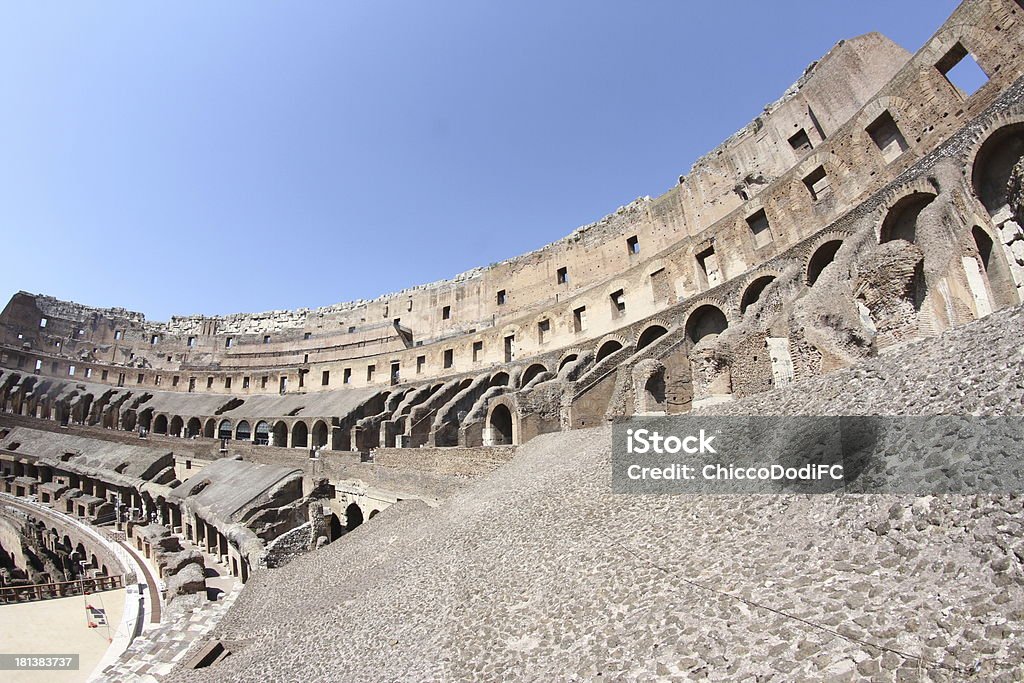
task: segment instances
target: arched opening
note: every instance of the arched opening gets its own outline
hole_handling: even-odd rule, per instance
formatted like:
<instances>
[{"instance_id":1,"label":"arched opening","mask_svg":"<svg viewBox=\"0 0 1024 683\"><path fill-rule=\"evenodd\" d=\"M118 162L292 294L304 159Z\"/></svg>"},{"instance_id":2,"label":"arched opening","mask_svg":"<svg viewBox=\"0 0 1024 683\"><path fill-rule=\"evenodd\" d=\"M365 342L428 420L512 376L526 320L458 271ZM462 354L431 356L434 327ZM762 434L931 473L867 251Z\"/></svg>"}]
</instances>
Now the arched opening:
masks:
<instances>
[{"instance_id":1,"label":"arched opening","mask_svg":"<svg viewBox=\"0 0 1024 683\"><path fill-rule=\"evenodd\" d=\"M282 421L275 422L273 429L273 446L280 447L286 447L288 440L288 429L286 423Z\"/></svg>"},{"instance_id":2,"label":"arched opening","mask_svg":"<svg viewBox=\"0 0 1024 683\"><path fill-rule=\"evenodd\" d=\"M492 376L490 383L490 386L508 386L510 378L507 372L499 372Z\"/></svg>"},{"instance_id":3,"label":"arched opening","mask_svg":"<svg viewBox=\"0 0 1024 683\"><path fill-rule=\"evenodd\" d=\"M750 306L760 300L761 295L770 283L774 281L777 277L770 275L757 278L749 284L741 298L740 307L740 312L745 313Z\"/></svg>"},{"instance_id":4,"label":"arched opening","mask_svg":"<svg viewBox=\"0 0 1024 683\"><path fill-rule=\"evenodd\" d=\"M312 448L319 448L327 445L329 432L327 424L324 421L320 420L314 424L312 432Z\"/></svg>"},{"instance_id":5,"label":"arched opening","mask_svg":"<svg viewBox=\"0 0 1024 683\"><path fill-rule=\"evenodd\" d=\"M491 412L489 420L490 434L489 445L512 445L514 440L513 429L513 419L510 409L504 404L497 404Z\"/></svg>"},{"instance_id":6,"label":"arched opening","mask_svg":"<svg viewBox=\"0 0 1024 683\"><path fill-rule=\"evenodd\" d=\"M720 334L728 328L728 321L723 311L711 304L704 304L695 309L690 315L686 324L686 335L695 344L708 336Z\"/></svg>"},{"instance_id":7,"label":"arched opening","mask_svg":"<svg viewBox=\"0 0 1024 683\"><path fill-rule=\"evenodd\" d=\"M150 408L139 413L137 424L139 428L147 432L151 431L151 426L153 414L153 410Z\"/></svg>"},{"instance_id":8,"label":"arched opening","mask_svg":"<svg viewBox=\"0 0 1024 683\"><path fill-rule=\"evenodd\" d=\"M167 435L168 421L166 415L161 414L156 416L153 422L153 432L156 434L160 434Z\"/></svg>"},{"instance_id":9,"label":"arched opening","mask_svg":"<svg viewBox=\"0 0 1024 683\"><path fill-rule=\"evenodd\" d=\"M202 428L201 422L198 418L194 417L190 418L186 426L186 436L189 438L197 437L201 434Z\"/></svg>"},{"instance_id":10,"label":"arched opening","mask_svg":"<svg viewBox=\"0 0 1024 683\"><path fill-rule=\"evenodd\" d=\"M595 357L595 362L599 362L611 355L617 351L623 348L622 344L618 341L614 339L610 339L600 346Z\"/></svg>"},{"instance_id":11,"label":"arched opening","mask_svg":"<svg viewBox=\"0 0 1024 683\"><path fill-rule=\"evenodd\" d=\"M978 252L978 260L980 264L980 273L987 279L992 299L992 308L997 310L1017 303L1016 286L1001 249L984 229L979 226L974 226L972 230L972 236ZM972 275L968 272L968 281Z\"/></svg>"},{"instance_id":12,"label":"arched opening","mask_svg":"<svg viewBox=\"0 0 1024 683\"><path fill-rule=\"evenodd\" d=\"M206 422L204 426L204 430L203 435L207 438L214 438L216 435L216 420L213 418L209 418Z\"/></svg>"},{"instance_id":13,"label":"arched opening","mask_svg":"<svg viewBox=\"0 0 1024 683\"><path fill-rule=\"evenodd\" d=\"M900 239L912 243L916 242L917 221L921 211L935 199L935 194L917 192L901 199L892 207L883 222L880 232L879 242L883 243Z\"/></svg>"},{"instance_id":14,"label":"arched opening","mask_svg":"<svg viewBox=\"0 0 1024 683\"><path fill-rule=\"evenodd\" d=\"M636 350L638 351L646 347L667 333L667 329L660 325L651 325L642 332L637 341Z\"/></svg>"},{"instance_id":15,"label":"arched opening","mask_svg":"<svg viewBox=\"0 0 1024 683\"><path fill-rule=\"evenodd\" d=\"M329 520L329 540L332 542L340 538L345 531L337 514L332 513Z\"/></svg>"},{"instance_id":16,"label":"arched opening","mask_svg":"<svg viewBox=\"0 0 1024 683\"><path fill-rule=\"evenodd\" d=\"M235 440L246 441L251 440L251 427L249 422L245 420L241 420L238 424L235 431Z\"/></svg>"},{"instance_id":17,"label":"arched opening","mask_svg":"<svg viewBox=\"0 0 1024 683\"><path fill-rule=\"evenodd\" d=\"M563 358L559 364L559 372L567 365L572 362L578 360L578 354L573 353L568 355L564 358Z\"/></svg>"},{"instance_id":18,"label":"arched opening","mask_svg":"<svg viewBox=\"0 0 1024 683\"><path fill-rule=\"evenodd\" d=\"M224 440L228 440L232 439L233 429L233 422L229 419L224 419L219 423L218 429L217 438Z\"/></svg>"},{"instance_id":19,"label":"arched opening","mask_svg":"<svg viewBox=\"0 0 1024 683\"><path fill-rule=\"evenodd\" d=\"M254 443L258 445L268 445L270 440L270 431L268 423L265 421L259 421L256 425L255 430Z\"/></svg>"},{"instance_id":20,"label":"arched opening","mask_svg":"<svg viewBox=\"0 0 1024 683\"><path fill-rule=\"evenodd\" d=\"M1023 178L1013 176L1022 172L1018 165L1024 154L1024 122L1001 128L990 135L977 154L972 171L972 182L977 196L990 214L994 215L1001 209L1011 203L1011 186L1019 187ZM1010 207L1017 210L1021 207Z\"/></svg>"},{"instance_id":21,"label":"arched opening","mask_svg":"<svg viewBox=\"0 0 1024 683\"><path fill-rule=\"evenodd\" d=\"M816 282L825 268L834 261L836 255L843 243L842 240L830 240L819 246L812 255L808 262L807 269L807 284L812 287Z\"/></svg>"},{"instance_id":22,"label":"arched opening","mask_svg":"<svg viewBox=\"0 0 1024 683\"><path fill-rule=\"evenodd\" d=\"M297 448L304 448L308 447L308 427L303 421L297 421L292 428L292 447Z\"/></svg>"},{"instance_id":23,"label":"arched opening","mask_svg":"<svg viewBox=\"0 0 1024 683\"><path fill-rule=\"evenodd\" d=\"M380 513L380 510L376 509L372 509L368 517L368 519L372 519Z\"/></svg>"},{"instance_id":24,"label":"arched opening","mask_svg":"<svg viewBox=\"0 0 1024 683\"><path fill-rule=\"evenodd\" d=\"M546 367L540 364L531 364L522 375L520 386L525 387L535 378L546 371Z\"/></svg>"},{"instance_id":25,"label":"arched opening","mask_svg":"<svg viewBox=\"0 0 1024 683\"><path fill-rule=\"evenodd\" d=\"M644 391L646 395L646 399L645 403L648 410L655 410L660 406L665 403L666 393L666 386L664 376L664 372L660 371L652 375L647 380L644 387Z\"/></svg>"},{"instance_id":26,"label":"arched opening","mask_svg":"<svg viewBox=\"0 0 1024 683\"><path fill-rule=\"evenodd\" d=\"M351 503L346 509L346 530L351 531L363 523L363 514L361 508L355 503Z\"/></svg>"},{"instance_id":27,"label":"arched opening","mask_svg":"<svg viewBox=\"0 0 1024 683\"><path fill-rule=\"evenodd\" d=\"M184 426L183 419L179 416L175 416L170 420L169 427L169 435L177 437L181 437Z\"/></svg>"}]
</instances>

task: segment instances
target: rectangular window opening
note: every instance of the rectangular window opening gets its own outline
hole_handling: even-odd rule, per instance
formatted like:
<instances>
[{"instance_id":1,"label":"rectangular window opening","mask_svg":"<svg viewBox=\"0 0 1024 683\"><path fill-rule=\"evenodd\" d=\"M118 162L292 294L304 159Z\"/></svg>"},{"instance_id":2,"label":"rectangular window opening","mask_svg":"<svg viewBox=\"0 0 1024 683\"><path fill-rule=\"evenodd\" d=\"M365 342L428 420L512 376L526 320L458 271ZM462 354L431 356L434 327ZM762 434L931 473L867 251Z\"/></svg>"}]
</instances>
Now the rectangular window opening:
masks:
<instances>
[{"instance_id":1,"label":"rectangular window opening","mask_svg":"<svg viewBox=\"0 0 1024 683\"><path fill-rule=\"evenodd\" d=\"M639 241L637 236L632 236L627 239L627 250L630 255L636 255L640 253L640 246Z\"/></svg>"},{"instance_id":2,"label":"rectangular window opening","mask_svg":"<svg viewBox=\"0 0 1024 683\"><path fill-rule=\"evenodd\" d=\"M474 341L472 347L472 356L473 362L480 362L482 359L483 345L483 341Z\"/></svg>"},{"instance_id":3,"label":"rectangular window opening","mask_svg":"<svg viewBox=\"0 0 1024 683\"><path fill-rule=\"evenodd\" d=\"M723 281L723 277L720 271L715 251L713 245L696 255L698 266L698 275L702 281L702 284L707 287L715 287Z\"/></svg>"},{"instance_id":4,"label":"rectangular window opening","mask_svg":"<svg viewBox=\"0 0 1024 683\"><path fill-rule=\"evenodd\" d=\"M323 370L322 373L322 380L321 382L322 386L329 386L330 374L329 370Z\"/></svg>"},{"instance_id":5,"label":"rectangular window opening","mask_svg":"<svg viewBox=\"0 0 1024 683\"><path fill-rule=\"evenodd\" d=\"M586 307L585 306L574 309L573 314L573 322L574 332L579 333L587 329L586 316Z\"/></svg>"},{"instance_id":6,"label":"rectangular window opening","mask_svg":"<svg viewBox=\"0 0 1024 683\"><path fill-rule=\"evenodd\" d=\"M551 326L549 318L538 322L538 333L539 341L542 345L549 341Z\"/></svg>"},{"instance_id":7,"label":"rectangular window opening","mask_svg":"<svg viewBox=\"0 0 1024 683\"><path fill-rule=\"evenodd\" d=\"M451 306L444 306L442 309L442 320L449 320L451 317Z\"/></svg>"},{"instance_id":8,"label":"rectangular window opening","mask_svg":"<svg viewBox=\"0 0 1024 683\"><path fill-rule=\"evenodd\" d=\"M975 57L958 41L935 66L960 95L965 98L970 97L988 82L989 77L977 62Z\"/></svg>"},{"instance_id":9,"label":"rectangular window opening","mask_svg":"<svg viewBox=\"0 0 1024 683\"><path fill-rule=\"evenodd\" d=\"M557 270L556 276L556 280L557 284L561 285L569 283L569 278L567 270L567 267L562 267Z\"/></svg>"},{"instance_id":10,"label":"rectangular window opening","mask_svg":"<svg viewBox=\"0 0 1024 683\"><path fill-rule=\"evenodd\" d=\"M800 154L810 151L813 147L805 129L801 128L800 130L788 139L788 141L793 150Z\"/></svg>"},{"instance_id":11,"label":"rectangular window opening","mask_svg":"<svg viewBox=\"0 0 1024 683\"><path fill-rule=\"evenodd\" d=\"M352 373L351 368L345 368L343 371L343 384L351 384L351 379Z\"/></svg>"},{"instance_id":12,"label":"rectangular window opening","mask_svg":"<svg viewBox=\"0 0 1024 683\"><path fill-rule=\"evenodd\" d=\"M506 290L499 290L497 293L497 305L501 306L506 304L507 298Z\"/></svg>"},{"instance_id":13,"label":"rectangular window opening","mask_svg":"<svg viewBox=\"0 0 1024 683\"><path fill-rule=\"evenodd\" d=\"M422 374L425 366L426 357L422 355L421 356L417 356L416 361L416 374Z\"/></svg>"},{"instance_id":14,"label":"rectangular window opening","mask_svg":"<svg viewBox=\"0 0 1024 683\"><path fill-rule=\"evenodd\" d=\"M446 370L453 366L453 359L454 355L453 349L447 349L443 351L443 366Z\"/></svg>"},{"instance_id":15,"label":"rectangular window opening","mask_svg":"<svg viewBox=\"0 0 1024 683\"><path fill-rule=\"evenodd\" d=\"M813 201L818 201L831 194L830 184L830 180L823 166L819 166L803 179L804 184L811 196Z\"/></svg>"},{"instance_id":16,"label":"rectangular window opening","mask_svg":"<svg viewBox=\"0 0 1024 683\"><path fill-rule=\"evenodd\" d=\"M612 293L610 297L612 312L612 317L615 318L620 317L625 314L626 308L626 303L624 295L624 290L620 289Z\"/></svg>"},{"instance_id":17,"label":"rectangular window opening","mask_svg":"<svg viewBox=\"0 0 1024 683\"><path fill-rule=\"evenodd\" d=\"M884 160L889 163L899 156L910 147L889 111L884 112L869 125L866 130L869 135L882 154Z\"/></svg>"}]
</instances>

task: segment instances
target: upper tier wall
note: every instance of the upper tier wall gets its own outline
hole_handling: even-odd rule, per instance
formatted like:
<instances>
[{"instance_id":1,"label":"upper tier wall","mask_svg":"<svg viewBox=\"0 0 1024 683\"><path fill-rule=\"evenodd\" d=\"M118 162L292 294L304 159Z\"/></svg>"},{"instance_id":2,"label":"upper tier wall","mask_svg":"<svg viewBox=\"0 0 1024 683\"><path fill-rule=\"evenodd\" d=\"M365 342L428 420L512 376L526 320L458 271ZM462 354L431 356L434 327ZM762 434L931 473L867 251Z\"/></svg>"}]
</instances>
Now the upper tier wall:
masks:
<instances>
[{"instance_id":1,"label":"upper tier wall","mask_svg":"<svg viewBox=\"0 0 1024 683\"><path fill-rule=\"evenodd\" d=\"M967 0L913 58L878 33L839 43L760 117L699 161L674 189L655 199L643 198L543 249L447 281L380 298L314 310L211 318L176 318L167 324L147 323L142 316L117 309L92 309L23 293L15 296L0 317L0 343L97 367L135 366L160 372L199 375L198 388L228 393L227 377L282 370L296 389L296 367L309 372L306 390L389 383L391 366L420 379L443 376L590 343L752 271L830 225L924 157L992 103L1022 72L1020 7L1009 0ZM936 68L958 43L972 52L991 80L969 99ZM876 124L889 118L902 144L880 149ZM275 376L269 386L251 387L251 391L277 391Z\"/></svg>"}]
</instances>

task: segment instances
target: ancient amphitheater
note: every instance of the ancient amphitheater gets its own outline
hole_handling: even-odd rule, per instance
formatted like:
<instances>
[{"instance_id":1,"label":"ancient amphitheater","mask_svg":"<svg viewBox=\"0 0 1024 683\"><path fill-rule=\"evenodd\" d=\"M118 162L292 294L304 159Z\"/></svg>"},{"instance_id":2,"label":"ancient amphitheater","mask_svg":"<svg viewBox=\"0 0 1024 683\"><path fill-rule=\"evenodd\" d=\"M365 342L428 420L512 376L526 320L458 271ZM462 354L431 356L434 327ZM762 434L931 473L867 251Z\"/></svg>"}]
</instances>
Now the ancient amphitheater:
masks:
<instances>
[{"instance_id":1,"label":"ancient amphitheater","mask_svg":"<svg viewBox=\"0 0 1024 683\"><path fill-rule=\"evenodd\" d=\"M5 603L125 587L127 633L94 669L97 681L689 680L828 681L1024 681L1024 498L1018 493L962 495L616 495L610 490L611 422L639 415L1024 415L1024 4L1018 0L965 0L915 55L876 33L841 40L760 116L703 157L663 196L641 198L535 252L406 291L322 308L149 321L140 312L96 308L24 292L15 294L0 316L0 588ZM957 68L975 60L988 80L972 93L954 84Z\"/></svg>"}]
</instances>

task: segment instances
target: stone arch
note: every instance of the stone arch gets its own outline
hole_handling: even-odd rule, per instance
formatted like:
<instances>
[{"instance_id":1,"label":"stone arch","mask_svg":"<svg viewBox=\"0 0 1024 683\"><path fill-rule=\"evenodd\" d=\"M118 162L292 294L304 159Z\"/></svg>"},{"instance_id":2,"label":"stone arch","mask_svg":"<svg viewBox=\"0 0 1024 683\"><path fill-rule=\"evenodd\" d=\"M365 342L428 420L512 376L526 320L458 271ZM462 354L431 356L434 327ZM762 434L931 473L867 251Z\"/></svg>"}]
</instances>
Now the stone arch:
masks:
<instances>
[{"instance_id":1,"label":"stone arch","mask_svg":"<svg viewBox=\"0 0 1024 683\"><path fill-rule=\"evenodd\" d=\"M180 416L173 416L170 421L168 429L169 436L181 437L182 435L184 425L183 420Z\"/></svg>"},{"instance_id":2,"label":"stone arch","mask_svg":"<svg viewBox=\"0 0 1024 683\"><path fill-rule=\"evenodd\" d=\"M224 440L231 440L233 437L233 425L232 420L226 418L221 420L218 426L217 434L217 438Z\"/></svg>"},{"instance_id":3,"label":"stone arch","mask_svg":"<svg viewBox=\"0 0 1024 683\"><path fill-rule=\"evenodd\" d=\"M216 418L209 418L206 422L204 426L203 435L208 438L216 438Z\"/></svg>"},{"instance_id":4,"label":"stone arch","mask_svg":"<svg viewBox=\"0 0 1024 683\"><path fill-rule=\"evenodd\" d=\"M346 531L352 531L363 523L364 519L362 510L357 503L353 502L346 507Z\"/></svg>"},{"instance_id":5,"label":"stone arch","mask_svg":"<svg viewBox=\"0 0 1024 683\"><path fill-rule=\"evenodd\" d=\"M635 345L635 350L640 351L668 333L667 327L661 324L655 323L645 328L637 337Z\"/></svg>"},{"instance_id":6,"label":"stone arch","mask_svg":"<svg viewBox=\"0 0 1024 683\"><path fill-rule=\"evenodd\" d=\"M152 430L154 434L159 434L166 435L168 430L168 417L164 414L157 414L153 420L153 428Z\"/></svg>"},{"instance_id":7,"label":"stone arch","mask_svg":"<svg viewBox=\"0 0 1024 683\"><path fill-rule=\"evenodd\" d=\"M380 513L380 510L376 509L372 509L368 517L371 520Z\"/></svg>"},{"instance_id":8,"label":"stone arch","mask_svg":"<svg viewBox=\"0 0 1024 683\"><path fill-rule=\"evenodd\" d=\"M1019 177L1024 173L1020 163L1024 155L1024 121L1003 125L987 135L978 147L973 158L971 169L971 180L975 195L991 216L1007 205L1011 204L1010 189L1011 183L1016 184L1020 193L1020 184L1024 179Z\"/></svg>"},{"instance_id":9,"label":"stone arch","mask_svg":"<svg viewBox=\"0 0 1024 683\"><path fill-rule=\"evenodd\" d=\"M268 445L270 442L270 428L268 422L264 420L261 420L256 423L253 435L253 440L256 445Z\"/></svg>"},{"instance_id":10,"label":"stone arch","mask_svg":"<svg viewBox=\"0 0 1024 683\"><path fill-rule=\"evenodd\" d=\"M489 408L487 418L484 445L490 446L505 445L513 445L517 443L518 435L518 425L511 409L507 403L502 401L495 401Z\"/></svg>"},{"instance_id":11,"label":"stone arch","mask_svg":"<svg viewBox=\"0 0 1024 683\"><path fill-rule=\"evenodd\" d=\"M598 347L595 357L595 363L600 362L609 356L623 348L623 344L622 341L616 338L609 338L601 343Z\"/></svg>"},{"instance_id":12,"label":"stone arch","mask_svg":"<svg viewBox=\"0 0 1024 683\"><path fill-rule=\"evenodd\" d=\"M329 437L329 428L325 421L321 420L317 420L313 426L311 434L312 439L311 444L311 448L318 448L327 446Z\"/></svg>"},{"instance_id":13,"label":"stone arch","mask_svg":"<svg viewBox=\"0 0 1024 683\"><path fill-rule=\"evenodd\" d=\"M558 368L559 372L568 364L579 359L579 353L571 353L566 355L559 361Z\"/></svg>"},{"instance_id":14,"label":"stone arch","mask_svg":"<svg viewBox=\"0 0 1024 683\"><path fill-rule=\"evenodd\" d=\"M151 427L153 419L153 408L146 408L146 409L138 413L137 425L142 429L143 429L147 432L151 431Z\"/></svg>"},{"instance_id":15,"label":"stone arch","mask_svg":"<svg viewBox=\"0 0 1024 683\"><path fill-rule=\"evenodd\" d=\"M337 514L332 512L329 519L329 540L332 542L336 540L342 536L344 532L340 519Z\"/></svg>"},{"instance_id":16,"label":"stone arch","mask_svg":"<svg viewBox=\"0 0 1024 683\"><path fill-rule=\"evenodd\" d=\"M188 420L185 430L185 436L188 438L199 437L202 433L202 425L200 420L196 417L193 417Z\"/></svg>"},{"instance_id":17,"label":"stone arch","mask_svg":"<svg viewBox=\"0 0 1024 683\"><path fill-rule=\"evenodd\" d=\"M304 448L308 446L308 428L304 421L295 421L292 427L292 447L299 448Z\"/></svg>"},{"instance_id":18,"label":"stone arch","mask_svg":"<svg viewBox=\"0 0 1024 683\"><path fill-rule=\"evenodd\" d=\"M818 246L811 255L807 262L805 270L806 276L806 282L808 286L813 286L816 282L826 267L832 263L843 244L843 240L838 238L825 241Z\"/></svg>"},{"instance_id":19,"label":"stone arch","mask_svg":"<svg viewBox=\"0 0 1024 683\"><path fill-rule=\"evenodd\" d=\"M288 436L289 432L287 424L283 421L277 421L274 425L272 434L273 436L273 445L277 447L286 447L288 443Z\"/></svg>"},{"instance_id":20,"label":"stone arch","mask_svg":"<svg viewBox=\"0 0 1024 683\"><path fill-rule=\"evenodd\" d=\"M705 303L692 310L686 320L685 329L686 335L692 343L696 343L711 335L719 335L728 328L728 320L722 309L712 303Z\"/></svg>"},{"instance_id":21,"label":"stone arch","mask_svg":"<svg viewBox=\"0 0 1024 683\"><path fill-rule=\"evenodd\" d=\"M520 378L520 388L526 387L529 383L531 381L542 373L547 372L546 366L540 363L534 363L529 366L526 369L522 374Z\"/></svg>"},{"instance_id":22,"label":"stone arch","mask_svg":"<svg viewBox=\"0 0 1024 683\"><path fill-rule=\"evenodd\" d=\"M660 361L653 359L646 359L636 364L632 370L634 390L634 412L638 414L665 412L666 399L665 366Z\"/></svg>"},{"instance_id":23,"label":"stone arch","mask_svg":"<svg viewBox=\"0 0 1024 683\"><path fill-rule=\"evenodd\" d=\"M1015 283L1001 247L984 228L976 224L971 231L971 235L976 251L981 273L984 274L991 292L993 308L997 310L1017 303Z\"/></svg>"},{"instance_id":24,"label":"stone arch","mask_svg":"<svg viewBox=\"0 0 1024 683\"><path fill-rule=\"evenodd\" d=\"M916 191L902 197L891 206L879 229L879 243L901 239L912 244L916 243L916 234L917 220L922 210L936 199L936 195L929 192Z\"/></svg>"},{"instance_id":25,"label":"stone arch","mask_svg":"<svg viewBox=\"0 0 1024 683\"><path fill-rule=\"evenodd\" d=\"M239 421L235 429L235 439L241 441L247 441L251 440L251 424L245 419Z\"/></svg>"},{"instance_id":26,"label":"stone arch","mask_svg":"<svg viewBox=\"0 0 1024 683\"><path fill-rule=\"evenodd\" d=\"M492 376L490 382L490 386L508 386L510 381L510 377L508 373L504 371L500 371Z\"/></svg>"},{"instance_id":27,"label":"stone arch","mask_svg":"<svg viewBox=\"0 0 1024 683\"><path fill-rule=\"evenodd\" d=\"M746 287L740 299L739 308L740 313L745 313L748 308L759 300L762 294L769 284L776 280L777 276L773 274L766 274L755 278Z\"/></svg>"}]
</instances>

